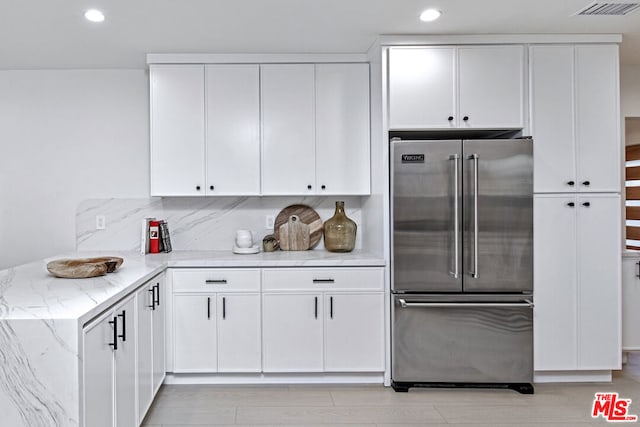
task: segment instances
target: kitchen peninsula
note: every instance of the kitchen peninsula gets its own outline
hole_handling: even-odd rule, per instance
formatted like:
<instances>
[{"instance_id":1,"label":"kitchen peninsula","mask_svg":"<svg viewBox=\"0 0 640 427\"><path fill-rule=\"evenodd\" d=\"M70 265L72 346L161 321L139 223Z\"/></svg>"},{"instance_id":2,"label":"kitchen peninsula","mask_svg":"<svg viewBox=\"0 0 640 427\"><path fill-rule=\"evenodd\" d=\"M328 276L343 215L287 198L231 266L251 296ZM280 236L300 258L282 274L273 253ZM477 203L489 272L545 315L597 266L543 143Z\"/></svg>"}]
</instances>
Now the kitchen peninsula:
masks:
<instances>
[{"instance_id":1,"label":"kitchen peninsula","mask_svg":"<svg viewBox=\"0 0 640 427\"><path fill-rule=\"evenodd\" d=\"M46 270L47 259L0 271L0 352L3 362L0 368L0 405L3 413L3 424L14 426L65 426L94 425L82 422L84 394L88 392L83 376L83 365L91 362L85 358L86 346L83 330L91 327L93 320L102 318L113 308L135 296L147 295L147 286L162 276L167 269L193 271L193 268L228 270L284 268L320 270L324 267L332 267L331 272L344 267L373 267L382 270L384 259L358 250L348 254L335 254L318 250L293 253L281 252L248 256L234 255L227 251L189 251L143 256L133 252L85 253L66 254L55 259L87 256L116 255L123 257L125 261L118 271L104 276L86 279L61 279L50 276ZM144 301L134 309L134 322L126 324L133 332L137 329ZM157 297L161 310L170 298L170 282L167 291ZM147 408L141 406L136 419L141 421ZM145 350L138 344L136 348L138 356ZM139 342L145 337L133 335ZM170 315L166 323L170 326ZM139 359L136 366L142 366ZM164 365L161 370L164 376Z\"/></svg>"}]
</instances>

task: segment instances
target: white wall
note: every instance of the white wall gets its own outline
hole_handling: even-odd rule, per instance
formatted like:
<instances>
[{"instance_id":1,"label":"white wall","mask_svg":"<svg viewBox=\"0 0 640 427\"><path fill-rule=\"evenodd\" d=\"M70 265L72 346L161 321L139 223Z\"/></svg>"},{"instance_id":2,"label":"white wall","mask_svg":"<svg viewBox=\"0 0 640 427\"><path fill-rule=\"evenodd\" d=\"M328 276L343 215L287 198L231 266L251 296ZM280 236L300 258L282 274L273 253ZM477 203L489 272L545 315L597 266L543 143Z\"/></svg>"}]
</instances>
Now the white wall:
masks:
<instances>
[{"instance_id":1,"label":"white wall","mask_svg":"<svg viewBox=\"0 0 640 427\"><path fill-rule=\"evenodd\" d=\"M640 117L640 66L621 66L621 80L620 84L621 88L621 115L623 119L626 117Z\"/></svg>"},{"instance_id":2,"label":"white wall","mask_svg":"<svg viewBox=\"0 0 640 427\"><path fill-rule=\"evenodd\" d=\"M75 226L76 208L82 200L90 198L147 197L149 184L148 137L148 79L144 70L43 70L15 71L0 71L0 269L49 256L75 250Z\"/></svg>"}]
</instances>

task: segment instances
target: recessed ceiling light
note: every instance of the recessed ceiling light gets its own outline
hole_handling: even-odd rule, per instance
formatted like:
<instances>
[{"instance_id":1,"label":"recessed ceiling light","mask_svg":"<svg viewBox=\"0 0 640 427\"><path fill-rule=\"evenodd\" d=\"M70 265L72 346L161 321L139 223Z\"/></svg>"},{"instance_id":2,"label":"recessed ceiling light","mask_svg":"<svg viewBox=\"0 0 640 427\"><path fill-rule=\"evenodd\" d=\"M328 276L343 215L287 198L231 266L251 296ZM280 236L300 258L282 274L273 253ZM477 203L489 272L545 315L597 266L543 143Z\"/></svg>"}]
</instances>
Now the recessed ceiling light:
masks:
<instances>
[{"instance_id":1,"label":"recessed ceiling light","mask_svg":"<svg viewBox=\"0 0 640 427\"><path fill-rule=\"evenodd\" d=\"M104 14L100 10L94 9L90 9L86 11L84 15L86 19L92 22L103 22L105 18Z\"/></svg>"},{"instance_id":2,"label":"recessed ceiling light","mask_svg":"<svg viewBox=\"0 0 640 427\"><path fill-rule=\"evenodd\" d=\"M421 21L428 22L434 21L440 17L441 16L441 12L435 9L427 9L421 13L420 18Z\"/></svg>"}]
</instances>

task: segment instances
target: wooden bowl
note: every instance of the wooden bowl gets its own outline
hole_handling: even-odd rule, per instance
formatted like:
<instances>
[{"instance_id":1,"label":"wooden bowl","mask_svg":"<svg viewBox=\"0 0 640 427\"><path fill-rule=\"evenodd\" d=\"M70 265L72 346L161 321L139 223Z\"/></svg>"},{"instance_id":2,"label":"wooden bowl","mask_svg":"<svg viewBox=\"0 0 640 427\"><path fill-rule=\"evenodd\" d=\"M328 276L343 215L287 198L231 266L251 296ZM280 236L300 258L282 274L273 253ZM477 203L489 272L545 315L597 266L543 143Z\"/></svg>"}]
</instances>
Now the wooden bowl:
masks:
<instances>
[{"instance_id":1,"label":"wooden bowl","mask_svg":"<svg viewBox=\"0 0 640 427\"><path fill-rule=\"evenodd\" d=\"M92 258L72 259L63 259L51 261L47 265L47 269L53 276L61 278L87 278L101 276L115 271L124 262L123 258L117 257L96 257Z\"/></svg>"}]
</instances>

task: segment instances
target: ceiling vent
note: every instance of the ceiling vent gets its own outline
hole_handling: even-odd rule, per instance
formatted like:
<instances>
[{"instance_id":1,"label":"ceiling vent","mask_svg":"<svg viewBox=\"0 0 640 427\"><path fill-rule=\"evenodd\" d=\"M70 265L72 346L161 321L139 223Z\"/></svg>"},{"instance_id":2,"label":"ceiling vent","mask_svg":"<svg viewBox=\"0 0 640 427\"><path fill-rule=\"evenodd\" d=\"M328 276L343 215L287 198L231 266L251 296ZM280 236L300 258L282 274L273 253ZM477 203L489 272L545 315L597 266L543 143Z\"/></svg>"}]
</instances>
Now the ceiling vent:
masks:
<instances>
[{"instance_id":1,"label":"ceiling vent","mask_svg":"<svg viewBox=\"0 0 640 427\"><path fill-rule=\"evenodd\" d=\"M623 16L631 13L640 8L640 3L636 2L593 2L575 14L579 16L590 15L608 15Z\"/></svg>"}]
</instances>

